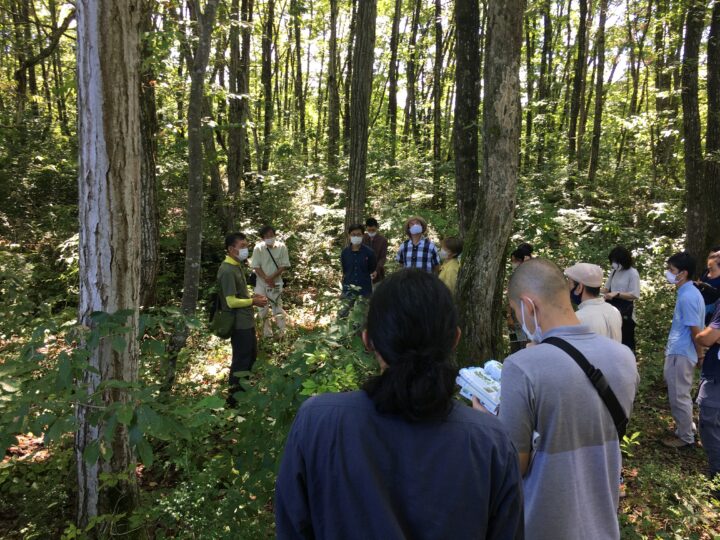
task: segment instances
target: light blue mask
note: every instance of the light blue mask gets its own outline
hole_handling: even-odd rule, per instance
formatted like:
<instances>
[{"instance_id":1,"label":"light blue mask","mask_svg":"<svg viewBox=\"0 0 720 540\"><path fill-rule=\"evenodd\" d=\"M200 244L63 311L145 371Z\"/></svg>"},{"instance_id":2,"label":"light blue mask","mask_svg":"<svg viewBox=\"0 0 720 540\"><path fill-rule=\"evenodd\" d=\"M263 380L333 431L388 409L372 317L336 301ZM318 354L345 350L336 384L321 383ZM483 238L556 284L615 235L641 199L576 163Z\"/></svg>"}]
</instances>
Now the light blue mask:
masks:
<instances>
[{"instance_id":1,"label":"light blue mask","mask_svg":"<svg viewBox=\"0 0 720 540\"><path fill-rule=\"evenodd\" d=\"M532 334L528 329L525 322L524 305L523 300L520 300L521 310L521 323L523 331L530 340L536 343L542 342L543 336L542 331L538 322L536 314L536 309L534 309L533 316L534 318L535 330ZM531 299L530 302L533 306L535 308L534 304Z\"/></svg>"}]
</instances>

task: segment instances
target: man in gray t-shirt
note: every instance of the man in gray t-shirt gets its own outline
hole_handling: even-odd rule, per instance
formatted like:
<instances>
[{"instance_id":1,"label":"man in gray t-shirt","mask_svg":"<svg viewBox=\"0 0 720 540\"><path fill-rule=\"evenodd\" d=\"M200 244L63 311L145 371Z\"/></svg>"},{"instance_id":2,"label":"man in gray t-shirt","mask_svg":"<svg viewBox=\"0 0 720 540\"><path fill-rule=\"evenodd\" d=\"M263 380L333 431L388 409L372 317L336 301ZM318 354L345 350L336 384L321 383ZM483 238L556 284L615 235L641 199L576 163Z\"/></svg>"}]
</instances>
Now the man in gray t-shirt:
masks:
<instances>
[{"instance_id":1,"label":"man in gray t-shirt","mask_svg":"<svg viewBox=\"0 0 720 540\"><path fill-rule=\"evenodd\" d=\"M524 476L526 537L533 539L597 538L620 538L617 515L621 458L618 436L612 417L589 379L569 355L551 344L537 344L509 356L504 363L501 385L502 395L499 415L519 453L521 471ZM559 268L548 260L534 259L520 266L512 275L509 286L510 305L530 338L537 343L550 336L564 339L579 350L592 365L600 369L629 417L639 380L635 358L629 348L605 337L596 335L580 323L571 307L566 280Z\"/></svg>"}]
</instances>

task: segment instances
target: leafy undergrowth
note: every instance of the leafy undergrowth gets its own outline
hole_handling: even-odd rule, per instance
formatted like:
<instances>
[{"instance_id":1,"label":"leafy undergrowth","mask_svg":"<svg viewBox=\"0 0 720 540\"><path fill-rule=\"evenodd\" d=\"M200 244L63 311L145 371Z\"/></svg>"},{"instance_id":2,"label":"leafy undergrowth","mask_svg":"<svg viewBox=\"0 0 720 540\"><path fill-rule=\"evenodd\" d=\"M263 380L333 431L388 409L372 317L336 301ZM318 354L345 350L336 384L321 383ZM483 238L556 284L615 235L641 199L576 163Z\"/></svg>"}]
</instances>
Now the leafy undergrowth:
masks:
<instances>
[{"instance_id":1,"label":"leafy undergrowth","mask_svg":"<svg viewBox=\"0 0 720 540\"><path fill-rule=\"evenodd\" d=\"M285 338L261 341L260 355L246 392L239 396L237 409L225 409L224 402L229 360L229 344L198 331L179 361L179 379L172 395L156 395L151 412L136 413L150 447L140 452L141 462L136 471L141 491L141 506L130 520L151 538L273 538L274 530L272 505L275 473L280 460L287 431L302 400L314 393L354 389L374 368L374 360L364 352L357 331L362 318L362 305L345 322L334 319L335 305L327 311L294 311L294 326ZM664 328L643 324L639 329L641 383L625 445L624 468L627 496L621 503L622 538L687 538L708 539L720 537L719 504L709 497L711 486L704 480L705 457L701 448L688 451L667 450L659 443L672 425L662 375ZM85 533L73 527L75 477L71 432L46 445L41 437L30 434L20 438L0 465L0 538L82 538ZM655 291L644 299L640 315L645 320L665 321L671 299L667 291ZM144 366L144 377L150 382L159 376L162 364L155 358ZM117 515L103 517L111 522Z\"/></svg>"}]
</instances>

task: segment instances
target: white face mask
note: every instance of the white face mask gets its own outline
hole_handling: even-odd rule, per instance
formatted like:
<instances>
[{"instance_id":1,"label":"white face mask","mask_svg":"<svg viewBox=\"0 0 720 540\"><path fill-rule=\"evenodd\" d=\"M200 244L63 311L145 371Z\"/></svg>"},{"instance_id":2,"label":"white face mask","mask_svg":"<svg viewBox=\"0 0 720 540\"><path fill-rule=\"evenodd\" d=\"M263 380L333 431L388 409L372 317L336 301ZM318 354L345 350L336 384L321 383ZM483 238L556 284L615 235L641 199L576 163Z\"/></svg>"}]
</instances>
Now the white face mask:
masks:
<instances>
[{"instance_id":1,"label":"white face mask","mask_svg":"<svg viewBox=\"0 0 720 540\"><path fill-rule=\"evenodd\" d=\"M418 224L413 224L409 229L410 234L412 235L416 235L420 234L424 231L423 230L422 226Z\"/></svg>"},{"instance_id":2,"label":"white face mask","mask_svg":"<svg viewBox=\"0 0 720 540\"><path fill-rule=\"evenodd\" d=\"M535 309L533 313L535 327L535 331L533 333L529 332L525 322L524 305L523 300L520 300L521 310L521 323L523 331L528 337L532 341L536 343L542 342L543 337L541 328L538 323ZM531 304L533 302L530 300Z\"/></svg>"},{"instance_id":3,"label":"white face mask","mask_svg":"<svg viewBox=\"0 0 720 540\"><path fill-rule=\"evenodd\" d=\"M616 271L621 269L621 265L619 263L615 262L614 261L611 265L612 269Z\"/></svg>"},{"instance_id":4,"label":"white face mask","mask_svg":"<svg viewBox=\"0 0 720 540\"><path fill-rule=\"evenodd\" d=\"M449 254L448 254L447 250L445 250L444 248L440 250L439 255L439 256L441 260L445 260L447 259Z\"/></svg>"},{"instance_id":5,"label":"white face mask","mask_svg":"<svg viewBox=\"0 0 720 540\"><path fill-rule=\"evenodd\" d=\"M369 232L367 233L370 238L374 238L377 234L377 232Z\"/></svg>"},{"instance_id":6,"label":"white face mask","mask_svg":"<svg viewBox=\"0 0 720 540\"><path fill-rule=\"evenodd\" d=\"M521 263L516 262L512 262L511 265L511 266L513 270L517 269L520 264Z\"/></svg>"},{"instance_id":7,"label":"white face mask","mask_svg":"<svg viewBox=\"0 0 720 540\"><path fill-rule=\"evenodd\" d=\"M676 284L678 280L678 276L674 274L669 270L666 270L664 275L669 284Z\"/></svg>"},{"instance_id":8,"label":"white face mask","mask_svg":"<svg viewBox=\"0 0 720 540\"><path fill-rule=\"evenodd\" d=\"M248 248L240 248L237 253L237 258L242 261L247 259L249 255L249 251Z\"/></svg>"},{"instance_id":9,"label":"white face mask","mask_svg":"<svg viewBox=\"0 0 720 540\"><path fill-rule=\"evenodd\" d=\"M351 244L354 245L360 245L362 242L362 237L355 236L351 236L350 239Z\"/></svg>"},{"instance_id":10,"label":"white face mask","mask_svg":"<svg viewBox=\"0 0 720 540\"><path fill-rule=\"evenodd\" d=\"M273 236L272 238L268 238L264 239L264 243L269 247L271 247L273 246L275 242L275 238Z\"/></svg>"}]
</instances>

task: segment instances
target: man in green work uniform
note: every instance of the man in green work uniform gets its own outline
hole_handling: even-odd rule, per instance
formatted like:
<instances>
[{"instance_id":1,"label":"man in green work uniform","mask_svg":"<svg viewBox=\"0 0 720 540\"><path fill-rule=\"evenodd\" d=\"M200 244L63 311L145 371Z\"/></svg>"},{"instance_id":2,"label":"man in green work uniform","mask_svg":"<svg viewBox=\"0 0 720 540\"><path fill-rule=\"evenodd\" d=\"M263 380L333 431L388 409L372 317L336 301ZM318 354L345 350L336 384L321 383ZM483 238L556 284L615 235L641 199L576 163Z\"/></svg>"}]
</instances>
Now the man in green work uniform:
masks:
<instances>
[{"instance_id":1,"label":"man in green work uniform","mask_svg":"<svg viewBox=\"0 0 720 540\"><path fill-rule=\"evenodd\" d=\"M248 256L248 243L245 235L241 233L232 233L225 238L226 258L220 265L217 276L221 309L225 311L233 311L235 315L234 329L231 336L232 356L230 371L228 405L233 406L237 403L233 395L238 391L242 391L237 373L250 371L256 359L257 353L257 343L255 329L253 306L264 308L267 304L267 299L264 295L255 294L250 297L243 267Z\"/></svg>"}]
</instances>

